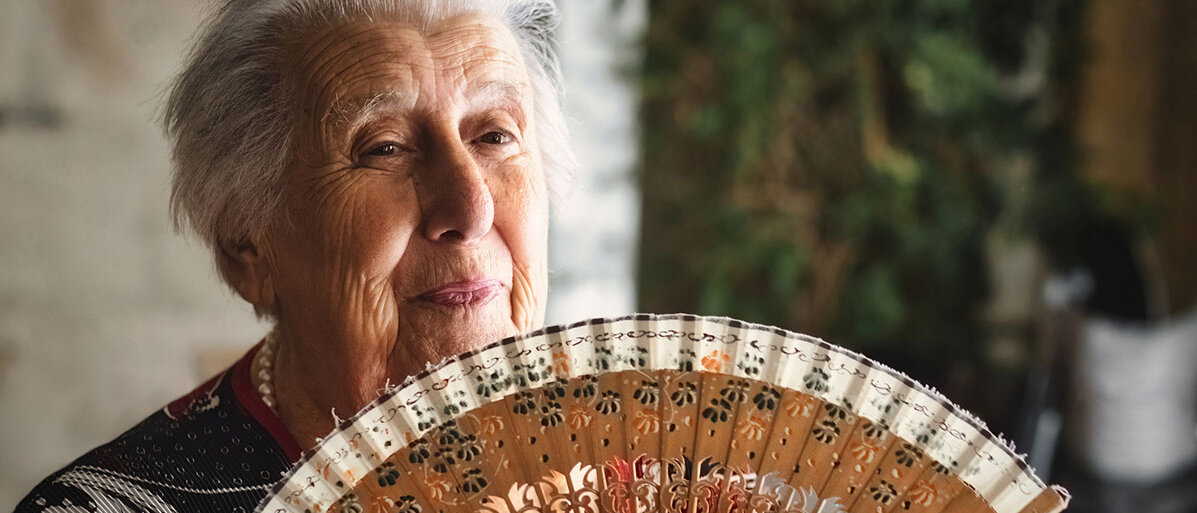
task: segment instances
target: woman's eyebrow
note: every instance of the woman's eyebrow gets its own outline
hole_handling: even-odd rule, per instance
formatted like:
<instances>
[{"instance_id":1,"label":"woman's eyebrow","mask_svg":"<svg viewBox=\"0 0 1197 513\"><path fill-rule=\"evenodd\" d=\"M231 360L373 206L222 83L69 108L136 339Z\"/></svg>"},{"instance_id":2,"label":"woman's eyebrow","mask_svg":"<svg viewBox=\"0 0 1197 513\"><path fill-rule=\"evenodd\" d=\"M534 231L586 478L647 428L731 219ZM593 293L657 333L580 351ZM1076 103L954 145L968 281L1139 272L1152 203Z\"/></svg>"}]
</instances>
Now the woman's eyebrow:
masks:
<instances>
[{"instance_id":1,"label":"woman's eyebrow","mask_svg":"<svg viewBox=\"0 0 1197 513\"><path fill-rule=\"evenodd\" d=\"M508 112L513 117L521 130L525 128L526 119L525 102L530 92L529 88L526 84L497 80L484 82L469 88L466 93L467 102L471 109L477 111L494 108L498 108Z\"/></svg>"},{"instance_id":2,"label":"woman's eyebrow","mask_svg":"<svg viewBox=\"0 0 1197 513\"><path fill-rule=\"evenodd\" d=\"M529 92L527 84L511 82L502 80L491 80L472 85L467 90L465 96L471 105L491 105L501 103L511 103L521 107Z\"/></svg>"},{"instance_id":3,"label":"woman's eyebrow","mask_svg":"<svg viewBox=\"0 0 1197 513\"><path fill-rule=\"evenodd\" d=\"M337 101L327 111L321 124L329 133L350 133L371 120L381 111L398 112L406 112L413 108L413 95L408 91L391 90L368 95L353 97Z\"/></svg>"},{"instance_id":4,"label":"woman's eyebrow","mask_svg":"<svg viewBox=\"0 0 1197 513\"><path fill-rule=\"evenodd\" d=\"M402 113L414 109L414 97L410 91L391 90L368 95L351 97L337 101L328 109L321 123L327 133L351 133L376 117L379 112ZM470 105L476 108L498 105L506 105L516 108L519 114L523 113L524 101L530 91L527 84L502 80L490 80L468 87L465 96Z\"/></svg>"}]
</instances>

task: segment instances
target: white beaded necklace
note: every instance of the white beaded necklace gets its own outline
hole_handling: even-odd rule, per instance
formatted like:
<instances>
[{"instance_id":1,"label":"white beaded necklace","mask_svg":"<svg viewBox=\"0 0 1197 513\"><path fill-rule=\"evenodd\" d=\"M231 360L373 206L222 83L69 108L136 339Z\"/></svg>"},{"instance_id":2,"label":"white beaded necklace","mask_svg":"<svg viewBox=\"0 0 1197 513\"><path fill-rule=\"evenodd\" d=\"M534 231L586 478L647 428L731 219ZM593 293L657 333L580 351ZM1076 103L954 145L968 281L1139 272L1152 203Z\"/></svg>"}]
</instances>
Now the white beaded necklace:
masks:
<instances>
[{"instance_id":1,"label":"white beaded necklace","mask_svg":"<svg viewBox=\"0 0 1197 513\"><path fill-rule=\"evenodd\" d=\"M256 357L258 367L258 371L257 375L259 379L258 391L264 404L277 414L277 401L274 394L272 378L272 368L274 364L274 355L277 343L277 338L276 331L272 330L266 337Z\"/></svg>"}]
</instances>

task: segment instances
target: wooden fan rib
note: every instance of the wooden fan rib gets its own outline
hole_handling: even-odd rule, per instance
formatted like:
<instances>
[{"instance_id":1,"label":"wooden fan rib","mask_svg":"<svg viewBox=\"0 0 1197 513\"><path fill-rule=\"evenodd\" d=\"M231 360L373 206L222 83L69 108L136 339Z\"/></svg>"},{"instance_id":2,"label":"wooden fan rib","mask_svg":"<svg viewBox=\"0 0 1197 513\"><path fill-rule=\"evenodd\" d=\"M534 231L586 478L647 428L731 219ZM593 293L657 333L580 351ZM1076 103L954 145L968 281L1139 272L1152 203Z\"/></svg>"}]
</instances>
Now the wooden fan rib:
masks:
<instances>
[{"instance_id":1,"label":"wooden fan rib","mask_svg":"<svg viewBox=\"0 0 1197 513\"><path fill-rule=\"evenodd\" d=\"M456 452L461 450L460 444L444 438L462 434L454 425L441 427L430 432L426 438L426 442L433 456L422 465L424 482L429 494L440 493L440 497L433 500L432 505L438 510L451 511L480 511L485 495L475 490L486 484L479 481L482 466L477 459L467 460L457 456Z\"/></svg>"},{"instance_id":2,"label":"wooden fan rib","mask_svg":"<svg viewBox=\"0 0 1197 513\"><path fill-rule=\"evenodd\" d=\"M727 426L720 426L727 441L719 439L717 445L720 459L728 469L756 475L756 462L760 461L768 440L768 430L780 403L781 391L762 380L765 375L775 373L778 364L769 365L770 360L762 355L774 334L763 334L740 326L733 332L729 331L738 341L730 362L733 377L724 381L723 385L727 390L720 389L721 399L733 405L727 417ZM714 406L708 401L707 407ZM710 423L711 418L703 417Z\"/></svg>"},{"instance_id":3,"label":"wooden fan rib","mask_svg":"<svg viewBox=\"0 0 1197 513\"><path fill-rule=\"evenodd\" d=\"M726 453L727 442L731 439L719 427L720 422L726 423L730 415L734 415L734 406L723 397L719 390L734 378L735 367L733 356L736 352L734 347L740 338L736 330L726 324L704 322L700 323L703 336L694 349L698 358L698 400L692 420L695 427L692 434L693 438L685 442L693 448L691 466L693 473L689 478L693 482L701 477L703 465Z\"/></svg>"},{"instance_id":4,"label":"wooden fan rib","mask_svg":"<svg viewBox=\"0 0 1197 513\"><path fill-rule=\"evenodd\" d=\"M469 448L460 448L453 445L466 445L464 441L457 443L446 438L461 436L459 425L464 413L479 408L480 402L469 388L467 378L455 378L433 371L423 379L429 392L423 402L409 404L405 409L409 414L408 419L415 421L414 430L406 432L407 436L419 437L397 454L401 457L407 457L412 470L409 475L413 486L419 489L423 498L434 511L454 510L458 498L473 507L464 496L463 487L470 475L466 467L477 459L471 457L468 463L463 454L455 454L459 450L475 450L475 444L469 444Z\"/></svg>"},{"instance_id":5,"label":"wooden fan rib","mask_svg":"<svg viewBox=\"0 0 1197 513\"><path fill-rule=\"evenodd\" d=\"M898 441L897 437L866 418L861 417L855 429L848 437L845 448L841 453L839 463L832 471L827 483L819 491L819 497L841 497L846 506L851 506L864 491L872 478L882 470L881 464L884 458ZM880 479L873 485L878 488L892 487L891 480Z\"/></svg>"},{"instance_id":6,"label":"wooden fan rib","mask_svg":"<svg viewBox=\"0 0 1197 513\"><path fill-rule=\"evenodd\" d=\"M729 445L729 451L726 460L728 467L747 472L754 472L760 467L777 414L781 407L782 391L762 381L750 381L746 397L737 410L736 418L732 426L734 439Z\"/></svg>"},{"instance_id":7,"label":"wooden fan rib","mask_svg":"<svg viewBox=\"0 0 1197 513\"><path fill-rule=\"evenodd\" d=\"M425 441L414 446L409 445L392 455L387 462L402 473L394 485L382 486L376 482L364 481L353 488L361 492L358 496L372 506L389 498L400 504L407 495L415 497L417 502L415 508L424 513L434 513L447 510L444 506L437 507L438 503L436 496L446 492L434 485L427 477L427 471L422 464L422 460L412 458L412 452L425 451L431 456L435 450ZM340 510L347 510L343 506Z\"/></svg>"},{"instance_id":8,"label":"wooden fan rib","mask_svg":"<svg viewBox=\"0 0 1197 513\"><path fill-rule=\"evenodd\" d=\"M811 428L824 404L822 400L805 393L787 389L783 391L779 411L771 428L758 468L758 473L762 476L775 475L782 483L788 483L796 471Z\"/></svg>"},{"instance_id":9,"label":"wooden fan rib","mask_svg":"<svg viewBox=\"0 0 1197 513\"><path fill-rule=\"evenodd\" d=\"M905 513L939 513L953 500L960 494L970 489L963 481L945 472L943 468L936 467L933 463L924 469L922 473L907 489L897 502L899 506L893 510Z\"/></svg>"},{"instance_id":10,"label":"wooden fan rib","mask_svg":"<svg viewBox=\"0 0 1197 513\"><path fill-rule=\"evenodd\" d=\"M830 478L831 473L839 462L841 454L847 444L849 433L853 431L859 419L849 410L829 401L824 401L822 409L817 414L798 461L799 470L791 477L790 486L799 489L821 490Z\"/></svg>"},{"instance_id":11,"label":"wooden fan rib","mask_svg":"<svg viewBox=\"0 0 1197 513\"><path fill-rule=\"evenodd\" d=\"M422 506L430 503L424 489L418 485L416 469L392 457L385 462L364 480L365 486L359 485L354 488L360 499L360 504L369 506L371 511L378 511L380 506L386 506L385 510L397 513L436 513ZM389 480L393 476L394 481Z\"/></svg>"},{"instance_id":12,"label":"wooden fan rib","mask_svg":"<svg viewBox=\"0 0 1197 513\"><path fill-rule=\"evenodd\" d=\"M628 442L629 457L634 458L640 455L646 455L655 459L660 456L661 408L661 381L660 374L665 371L636 371L626 371L622 384L622 395L626 411L625 438Z\"/></svg>"},{"instance_id":13,"label":"wooden fan rib","mask_svg":"<svg viewBox=\"0 0 1197 513\"><path fill-rule=\"evenodd\" d=\"M648 339L647 334L639 331L634 323L623 323L610 330L597 329L593 335L596 341L597 392L587 405L593 423L588 430L600 489L609 489L614 486L623 486L634 482L638 477L637 453L631 446L640 434L632 426L630 412L635 409L635 386L630 381L641 375L641 370L649 367L650 359L649 351L645 346ZM608 495L602 500L628 500L628 498L616 499Z\"/></svg>"},{"instance_id":14,"label":"wooden fan rib","mask_svg":"<svg viewBox=\"0 0 1197 513\"><path fill-rule=\"evenodd\" d=\"M661 417L662 425L660 441L661 452L659 458L662 463L675 459L679 462L694 459L694 442L697 426L696 421L701 401L702 378L698 371L703 368L702 355L709 355L708 341L714 340L714 335L707 333L705 320L685 320L679 328L676 368L683 372L669 372L661 390Z\"/></svg>"},{"instance_id":15,"label":"wooden fan rib","mask_svg":"<svg viewBox=\"0 0 1197 513\"><path fill-rule=\"evenodd\" d=\"M479 353L462 362L461 374L445 376L432 372L425 380L431 393L418 402L409 401L404 410L409 423L415 424L412 434L424 434L433 439L428 448L438 454L445 447L435 440L444 433L444 420L467 418L466 411L484 415L495 415L510 428L514 424L512 416L505 412L511 407L513 391L520 388L518 382L529 383L529 377L540 382L543 369L532 367L539 359L525 360L521 356L536 354L516 343ZM470 466L454 458L453 463L441 460L440 464L449 468L451 472L437 472L426 465L420 466L420 485L428 505L439 510L446 509L446 494L464 494L464 485L478 486L477 476L467 475L469 471L487 467L483 465ZM524 477L520 470L528 467L521 461L505 472L493 465L488 468L487 485L493 480L495 486L486 488L500 488L505 491L514 481L508 478ZM466 500L474 511L483 506L477 493ZM511 446L515 445L509 436L500 436L501 443ZM498 451L509 458L512 447ZM503 462L503 457L492 458L494 464ZM441 427L430 430L430 423ZM452 489L445 489L451 483Z\"/></svg>"},{"instance_id":16,"label":"wooden fan rib","mask_svg":"<svg viewBox=\"0 0 1197 513\"><path fill-rule=\"evenodd\" d=\"M825 464L827 477L822 476L823 472L814 473L815 481L805 481L822 497L838 497L850 503L867 479L867 472L872 472L879 462L874 450L879 445L889 446L884 439L889 436L885 429L877 429L874 423L880 419L863 416L860 411L872 411L864 407L868 389L866 385L870 369L866 363L850 355L836 352L828 352L826 362L819 368L829 377L827 389L823 394L827 402L850 413L847 419L837 419L827 415L823 421L817 421L811 435L819 435L827 426L819 427L829 419L835 422L842 431L843 441L837 442L838 448L828 455L835 461ZM829 407L825 407L829 413L836 412ZM817 482L819 478L823 478L822 483Z\"/></svg>"},{"instance_id":17,"label":"wooden fan rib","mask_svg":"<svg viewBox=\"0 0 1197 513\"><path fill-rule=\"evenodd\" d=\"M746 345L740 326L703 322L702 333L713 335L712 340L706 341L696 350L701 377L697 415L694 419L696 426L692 443L694 450L692 479L701 479L706 472L713 474L720 471L713 466L727 464L733 436L734 428L741 404L745 401L747 381L743 379L748 368L743 361L752 350Z\"/></svg>"},{"instance_id":18,"label":"wooden fan rib","mask_svg":"<svg viewBox=\"0 0 1197 513\"><path fill-rule=\"evenodd\" d=\"M343 431L351 435L338 440L336 444L322 444L312 456L312 460L318 463L312 467L313 478L306 479L308 487L303 490L304 494L313 496L319 499L313 509L320 512L333 504L366 472L363 468L358 468L350 459L354 451L350 445L352 431ZM340 487L334 484L341 483Z\"/></svg>"},{"instance_id":19,"label":"wooden fan rib","mask_svg":"<svg viewBox=\"0 0 1197 513\"><path fill-rule=\"evenodd\" d=\"M731 438L731 425L735 417L739 402L728 398L728 394L736 394L735 388L739 380L732 376L703 372L701 378L698 412L699 416L694 419L696 426L693 439L689 442L694 448L694 455L692 463L695 467L695 480L701 476L702 466L724 460L728 452Z\"/></svg>"},{"instance_id":20,"label":"wooden fan rib","mask_svg":"<svg viewBox=\"0 0 1197 513\"><path fill-rule=\"evenodd\" d=\"M971 490L965 490L954 499L944 508L943 513L996 513L986 499Z\"/></svg>"},{"instance_id":21,"label":"wooden fan rib","mask_svg":"<svg viewBox=\"0 0 1197 513\"><path fill-rule=\"evenodd\" d=\"M780 483L789 483L799 467L800 456L804 449L811 426L823 404L823 399L819 392L827 384L813 371L827 359L817 357L815 339L769 330L748 330L746 337L751 339L751 346L762 350L766 365L760 376L762 383L776 388L781 394L773 421L764 437L765 443L755 463L759 480L763 480L770 475ZM759 487L756 496L767 495L767 491Z\"/></svg>"},{"instance_id":22,"label":"wooden fan rib","mask_svg":"<svg viewBox=\"0 0 1197 513\"><path fill-rule=\"evenodd\" d=\"M931 462L930 458L925 457L912 461L896 451L905 441L891 433L891 442L874 471L850 505L850 513L886 513L897 509L917 479L925 473Z\"/></svg>"},{"instance_id":23,"label":"wooden fan rib","mask_svg":"<svg viewBox=\"0 0 1197 513\"><path fill-rule=\"evenodd\" d=\"M540 390L522 390L505 398L504 410L493 412L508 423L496 435L487 439L497 444L500 439L504 441L503 447L497 447L494 453L504 462L495 462L496 482L485 491L485 495L503 500L517 500L511 498L512 491L517 489L532 490L528 487L539 487L541 479L547 477L548 469L556 469L568 474L568 449L562 446L545 421L550 418L543 409L551 398L556 399L558 394L557 388L549 386ZM543 494L543 490L534 490L539 494Z\"/></svg>"},{"instance_id":24,"label":"wooden fan rib","mask_svg":"<svg viewBox=\"0 0 1197 513\"><path fill-rule=\"evenodd\" d=\"M1006 446L993 443L988 434L975 429L973 425L953 412L943 421L946 428L941 431L941 440L945 441L945 447L953 447L956 456L946 460L958 462L959 469L954 473L972 489L991 501L1007 489L1009 474L1013 466L1013 460L1006 458L996 460L994 451L1003 451ZM1014 509L1003 508L1002 512L1009 511L1016 511L1023 505L1019 504ZM1023 504L1033 498L1033 494L1026 494Z\"/></svg>"},{"instance_id":25,"label":"wooden fan rib","mask_svg":"<svg viewBox=\"0 0 1197 513\"><path fill-rule=\"evenodd\" d=\"M764 358L769 349L775 352L791 340L784 332L771 331L766 334L747 330L748 346L754 359L765 360L761 368L751 404L746 404L737 417L737 432L745 436L742 447L729 458L729 465L757 471L759 476L766 474L766 464L768 460L768 450L779 425L783 425L784 408L791 400L797 386L801 386L801 376L808 371L812 362L789 358ZM778 468L771 468L767 470L777 472ZM750 363L757 364L757 360Z\"/></svg>"},{"instance_id":26,"label":"wooden fan rib","mask_svg":"<svg viewBox=\"0 0 1197 513\"><path fill-rule=\"evenodd\" d=\"M1019 513L1057 513L1063 511L1067 506L1070 501L1071 497L1063 488L1056 486L1052 486L1043 491L1022 509Z\"/></svg>"},{"instance_id":27,"label":"wooden fan rib","mask_svg":"<svg viewBox=\"0 0 1197 513\"><path fill-rule=\"evenodd\" d=\"M598 375L599 392L592 404L591 408L594 419L591 431L594 455L599 463L614 463L625 458L627 449L624 427L624 399L622 395L621 376L617 371Z\"/></svg>"},{"instance_id":28,"label":"wooden fan rib","mask_svg":"<svg viewBox=\"0 0 1197 513\"><path fill-rule=\"evenodd\" d=\"M874 391L865 401L875 404L887 397L900 406L890 423L895 433L902 438L910 441L940 463L956 470L971 487L983 490L983 495L1004 511L1015 511L1032 498L1043 486L1023 469L1018 460L1010 454L1006 445L982 429L978 429L974 422L960 416L956 407L915 387L908 379L897 380L891 372L884 369L882 374L872 372L869 379ZM1013 486L1017 482L1023 487Z\"/></svg>"}]
</instances>

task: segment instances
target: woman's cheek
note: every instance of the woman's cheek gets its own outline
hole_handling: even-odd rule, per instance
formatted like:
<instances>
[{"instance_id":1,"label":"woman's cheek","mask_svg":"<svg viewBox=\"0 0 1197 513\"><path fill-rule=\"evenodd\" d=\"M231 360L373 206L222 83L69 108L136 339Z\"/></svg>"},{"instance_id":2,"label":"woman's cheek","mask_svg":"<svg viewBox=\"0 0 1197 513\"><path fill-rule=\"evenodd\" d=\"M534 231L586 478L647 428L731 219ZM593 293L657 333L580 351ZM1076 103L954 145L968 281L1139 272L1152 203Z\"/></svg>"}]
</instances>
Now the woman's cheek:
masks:
<instances>
[{"instance_id":1,"label":"woman's cheek","mask_svg":"<svg viewBox=\"0 0 1197 513\"><path fill-rule=\"evenodd\" d=\"M544 296L547 289L547 274L543 266L538 269L529 268L527 264L513 259L513 270L511 300L511 315L514 326L521 332L526 332L541 327L544 321L545 309Z\"/></svg>"},{"instance_id":2,"label":"woman's cheek","mask_svg":"<svg viewBox=\"0 0 1197 513\"><path fill-rule=\"evenodd\" d=\"M347 336L371 343L394 340L398 325L398 299L395 288L395 276L418 219L418 211L404 206L416 203L407 197L413 194L401 183L392 183L388 176L376 174L360 174L352 179L342 181L334 192L322 197L320 205L312 210L320 213L320 244L326 252L325 257L309 269L305 279L324 282L324 287L332 289L327 299L336 305L331 309L342 317L337 323L345 326Z\"/></svg>"}]
</instances>

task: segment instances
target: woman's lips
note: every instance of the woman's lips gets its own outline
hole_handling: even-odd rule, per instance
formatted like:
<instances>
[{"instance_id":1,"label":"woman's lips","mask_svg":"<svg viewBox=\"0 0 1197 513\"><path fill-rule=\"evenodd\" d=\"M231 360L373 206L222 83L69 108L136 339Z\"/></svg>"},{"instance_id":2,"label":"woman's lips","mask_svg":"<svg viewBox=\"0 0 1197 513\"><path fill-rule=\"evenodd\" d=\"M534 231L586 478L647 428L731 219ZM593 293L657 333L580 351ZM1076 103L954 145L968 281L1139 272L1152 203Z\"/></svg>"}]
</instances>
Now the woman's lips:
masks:
<instances>
[{"instance_id":1,"label":"woman's lips","mask_svg":"<svg viewBox=\"0 0 1197 513\"><path fill-rule=\"evenodd\" d=\"M480 306L486 304L499 295L503 288L502 283L498 280L486 279L455 282L427 291L416 298L420 300L436 304L448 306Z\"/></svg>"}]
</instances>

